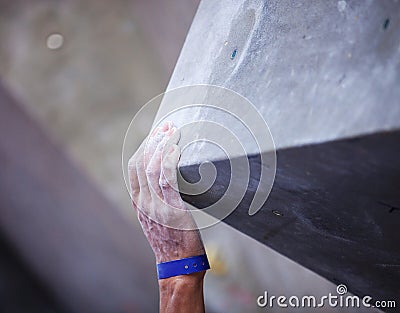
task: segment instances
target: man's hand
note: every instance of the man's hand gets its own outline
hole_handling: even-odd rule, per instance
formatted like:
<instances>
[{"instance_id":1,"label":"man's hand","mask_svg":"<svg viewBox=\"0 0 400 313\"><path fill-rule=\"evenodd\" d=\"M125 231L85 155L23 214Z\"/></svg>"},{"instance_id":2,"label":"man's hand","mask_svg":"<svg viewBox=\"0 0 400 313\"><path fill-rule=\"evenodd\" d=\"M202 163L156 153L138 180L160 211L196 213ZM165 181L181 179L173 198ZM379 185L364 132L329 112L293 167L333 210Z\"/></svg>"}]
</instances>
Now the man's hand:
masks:
<instances>
[{"instance_id":1,"label":"man's hand","mask_svg":"<svg viewBox=\"0 0 400 313\"><path fill-rule=\"evenodd\" d=\"M159 127L157 127L129 161L129 172L133 205L137 212L142 228L155 254L157 263L204 254L204 248L201 238L191 214L187 209L178 191L177 174L177 166L180 155L180 149L177 145L180 137L180 132L172 123L168 122ZM164 225L175 226L173 228ZM181 230L183 229L194 229L192 230Z\"/></svg>"},{"instance_id":2,"label":"man's hand","mask_svg":"<svg viewBox=\"0 0 400 313\"><path fill-rule=\"evenodd\" d=\"M180 135L179 130L170 123L166 123L161 127L156 128L145 142L141 146L129 162L129 171L132 200L143 230L154 252L157 263L194 256L205 254L204 247L199 233L191 214L187 209L178 191L177 174L177 166L181 152L177 145ZM164 313L181 312L204 313L203 286L204 271L191 274L167 278L159 281L160 293L160 312ZM172 228L165 225L173 225L177 228Z\"/></svg>"}]
</instances>

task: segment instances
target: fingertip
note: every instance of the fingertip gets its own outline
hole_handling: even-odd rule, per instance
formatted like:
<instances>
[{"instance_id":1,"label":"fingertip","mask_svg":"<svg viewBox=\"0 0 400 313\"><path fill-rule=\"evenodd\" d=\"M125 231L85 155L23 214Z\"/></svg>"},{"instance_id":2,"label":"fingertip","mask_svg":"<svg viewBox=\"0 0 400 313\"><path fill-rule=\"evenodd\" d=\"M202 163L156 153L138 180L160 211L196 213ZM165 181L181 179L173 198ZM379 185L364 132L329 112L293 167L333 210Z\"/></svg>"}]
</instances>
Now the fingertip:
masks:
<instances>
[{"instance_id":1,"label":"fingertip","mask_svg":"<svg viewBox=\"0 0 400 313\"><path fill-rule=\"evenodd\" d=\"M164 133L169 131L174 126L172 122L170 121L165 121L162 123L158 125L160 126L155 127L151 132L150 138L155 136L159 133Z\"/></svg>"},{"instance_id":2,"label":"fingertip","mask_svg":"<svg viewBox=\"0 0 400 313\"><path fill-rule=\"evenodd\" d=\"M170 129L170 123L167 121L165 121L162 125L161 127L161 131L165 132L166 131Z\"/></svg>"},{"instance_id":3,"label":"fingertip","mask_svg":"<svg viewBox=\"0 0 400 313\"><path fill-rule=\"evenodd\" d=\"M173 144L177 144L179 142L180 138L180 130L178 128L174 127L169 131L168 135L170 136L169 141L171 145Z\"/></svg>"}]
</instances>

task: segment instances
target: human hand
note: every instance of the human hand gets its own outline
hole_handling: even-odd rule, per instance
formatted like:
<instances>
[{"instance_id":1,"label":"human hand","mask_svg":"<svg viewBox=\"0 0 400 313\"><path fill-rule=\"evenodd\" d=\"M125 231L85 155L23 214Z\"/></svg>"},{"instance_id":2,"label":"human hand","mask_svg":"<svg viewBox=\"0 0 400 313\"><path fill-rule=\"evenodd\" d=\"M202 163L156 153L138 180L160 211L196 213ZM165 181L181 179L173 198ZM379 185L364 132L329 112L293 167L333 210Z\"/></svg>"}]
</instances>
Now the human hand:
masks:
<instances>
[{"instance_id":1,"label":"human hand","mask_svg":"<svg viewBox=\"0 0 400 313\"><path fill-rule=\"evenodd\" d=\"M168 121L153 131L150 136L140 147L129 161L128 168L131 190L132 201L144 233L154 252L157 263L194 256L205 254L204 247L198 230L190 212L186 207L178 191L177 174L177 166L180 156L180 149L177 144L180 137L180 131Z\"/></svg>"}]
</instances>

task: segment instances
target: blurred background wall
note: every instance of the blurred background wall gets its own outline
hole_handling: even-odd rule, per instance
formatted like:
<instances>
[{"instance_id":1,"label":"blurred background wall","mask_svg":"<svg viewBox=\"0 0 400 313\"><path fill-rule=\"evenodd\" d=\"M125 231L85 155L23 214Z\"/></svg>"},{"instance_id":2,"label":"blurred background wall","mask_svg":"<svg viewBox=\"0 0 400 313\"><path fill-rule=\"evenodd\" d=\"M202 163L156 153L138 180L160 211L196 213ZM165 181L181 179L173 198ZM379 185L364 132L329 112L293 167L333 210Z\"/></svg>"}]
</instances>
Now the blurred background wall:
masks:
<instances>
[{"instance_id":1,"label":"blurred background wall","mask_svg":"<svg viewBox=\"0 0 400 313\"><path fill-rule=\"evenodd\" d=\"M153 258L132 211L129 197L124 186L121 170L121 149L125 131L134 114L149 100L163 91L168 82L198 4L198 0L180 0L52 1L48 0L20 1L0 1L0 78L4 88L0 112L3 116L2 153L10 158L17 156L29 162L30 150L19 150L19 144L28 147L33 141L39 164L54 164L33 175L48 188L49 194L30 194L26 202L18 202L20 213L32 216L33 222L21 220L10 213L10 194L22 199L28 196L17 187L26 179L24 173L16 178L14 174L20 163L11 163L13 171L3 171L0 219L3 236L0 247L3 260L0 264L0 312L26 312L99 311L93 303L104 303L105 312L153 312L158 304ZM213 268L207 276L205 291L208 312L258 312L255 299L266 290L275 294L300 295L304 294L323 295L335 290L335 286L313 273L222 223L202 232ZM85 193L81 199L60 198L65 205L58 213L38 217L28 209L30 201L40 207L43 199L52 197L50 184L59 184L61 188L73 188L75 178L94 199L85 203ZM50 225L60 230L58 240L53 243L46 241L46 231L39 232ZM63 164L68 164L58 175L69 176L64 180L39 180L41 176L52 177ZM28 126L21 134L15 135L17 128L12 128L13 118ZM63 262L50 261L46 266L43 262L50 254L58 256ZM73 211L83 205L97 207L92 211ZM143 124L141 137L151 121L150 116ZM76 245L83 238L88 243L83 248ZM121 303L131 296L135 305ZM37 142L29 137L31 132L38 133ZM79 261L65 251L76 253L81 256ZM90 236L84 232L89 228L95 230ZM51 163L52 157L63 161ZM14 112L13 105L22 108ZM46 146L56 145L55 150ZM33 232L24 232L25 227ZM49 159L45 160L44 150ZM131 279L125 281L123 275Z\"/></svg>"}]
</instances>

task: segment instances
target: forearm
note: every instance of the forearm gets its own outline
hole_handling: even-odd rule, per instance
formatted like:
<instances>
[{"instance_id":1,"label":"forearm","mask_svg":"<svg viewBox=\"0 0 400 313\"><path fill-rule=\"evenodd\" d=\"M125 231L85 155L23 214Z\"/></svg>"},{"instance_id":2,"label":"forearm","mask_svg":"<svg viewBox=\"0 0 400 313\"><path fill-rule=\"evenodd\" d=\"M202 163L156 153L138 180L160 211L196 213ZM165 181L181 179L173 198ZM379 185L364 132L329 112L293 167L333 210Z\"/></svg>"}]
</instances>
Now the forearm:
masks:
<instances>
[{"instance_id":1,"label":"forearm","mask_svg":"<svg viewBox=\"0 0 400 313\"><path fill-rule=\"evenodd\" d=\"M178 313L176 312L184 313L188 312L193 313L204 313L203 283L205 272L200 272L191 274L178 276L160 280L159 282L160 296L160 313Z\"/></svg>"}]
</instances>

